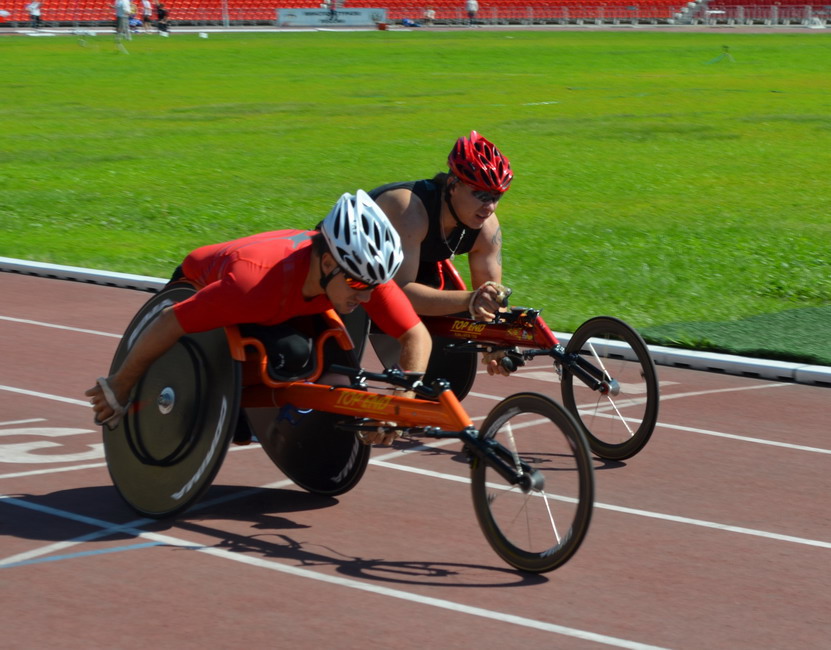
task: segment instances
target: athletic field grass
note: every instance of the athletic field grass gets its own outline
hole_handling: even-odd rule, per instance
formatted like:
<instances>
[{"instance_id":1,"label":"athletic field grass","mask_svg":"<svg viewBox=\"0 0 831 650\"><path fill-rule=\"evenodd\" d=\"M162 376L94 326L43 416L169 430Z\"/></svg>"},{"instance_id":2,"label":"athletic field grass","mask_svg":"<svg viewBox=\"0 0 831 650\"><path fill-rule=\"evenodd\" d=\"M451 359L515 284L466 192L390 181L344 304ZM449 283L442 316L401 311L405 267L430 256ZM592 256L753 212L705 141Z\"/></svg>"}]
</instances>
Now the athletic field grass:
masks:
<instances>
[{"instance_id":1,"label":"athletic field grass","mask_svg":"<svg viewBox=\"0 0 831 650\"><path fill-rule=\"evenodd\" d=\"M631 322L652 341L831 364L831 194L831 34L823 30L765 34L629 31L503 31L223 34L174 34L169 39L140 34L119 50L111 37L0 38L0 255L165 277L193 247L267 229L314 226L341 193L390 181L429 177L445 168L446 155L456 138L476 128L509 155L517 178L498 209L504 232L505 282L514 288L515 303L542 308L551 327L568 331L590 316L609 313Z\"/></svg>"}]
</instances>

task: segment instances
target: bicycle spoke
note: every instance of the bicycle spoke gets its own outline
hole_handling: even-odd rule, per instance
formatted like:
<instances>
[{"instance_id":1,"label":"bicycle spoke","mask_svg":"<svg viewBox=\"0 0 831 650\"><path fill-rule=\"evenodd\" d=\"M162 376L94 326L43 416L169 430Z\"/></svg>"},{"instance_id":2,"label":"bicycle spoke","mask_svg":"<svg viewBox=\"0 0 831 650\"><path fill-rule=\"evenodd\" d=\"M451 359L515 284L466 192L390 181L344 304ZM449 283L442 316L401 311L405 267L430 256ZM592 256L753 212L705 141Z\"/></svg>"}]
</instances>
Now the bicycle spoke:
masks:
<instances>
[{"instance_id":1,"label":"bicycle spoke","mask_svg":"<svg viewBox=\"0 0 831 650\"><path fill-rule=\"evenodd\" d=\"M636 331L620 320L608 317L598 317L589 320L578 328L566 346L566 355L579 355L575 371L565 365L561 385L563 404L577 418L593 452L603 459L621 460L631 457L643 448L652 434L657 420L659 389L656 371L649 350ZM590 381L581 379L580 369L587 370L594 379ZM598 378L609 386L593 391L594 383Z\"/></svg>"},{"instance_id":2,"label":"bicycle spoke","mask_svg":"<svg viewBox=\"0 0 831 650\"><path fill-rule=\"evenodd\" d=\"M635 434L634 433L624 417L618 409L616 404L614 400L608 395L605 396L618 417L618 421L622 424L629 434L629 438Z\"/></svg>"},{"instance_id":3,"label":"bicycle spoke","mask_svg":"<svg viewBox=\"0 0 831 650\"><path fill-rule=\"evenodd\" d=\"M521 471L521 465L516 446L516 441L513 434L513 430L510 422L508 422L505 427L506 435L508 442L508 448L512 455L514 463L514 468L517 472Z\"/></svg>"},{"instance_id":4,"label":"bicycle spoke","mask_svg":"<svg viewBox=\"0 0 831 650\"><path fill-rule=\"evenodd\" d=\"M601 358L598 354L595 348L593 343L589 340L588 346L596 362L601 369L603 374L607 381L611 381L612 379L611 375L608 372Z\"/></svg>"},{"instance_id":5,"label":"bicycle spoke","mask_svg":"<svg viewBox=\"0 0 831 650\"><path fill-rule=\"evenodd\" d=\"M477 461L474 465L471 484L477 516L484 532L495 551L509 563L524 570L538 572L551 570L566 561L577 549L587 528L590 515L593 484L591 464L585 440L576 427L574 421L560 405L538 394L519 394L506 399L491 412L482 427L482 435L503 448L496 456L502 460ZM515 485L503 475L508 468L525 473L521 485ZM556 485L557 495L547 491ZM501 474L496 468L495 464L502 464Z\"/></svg>"}]
</instances>

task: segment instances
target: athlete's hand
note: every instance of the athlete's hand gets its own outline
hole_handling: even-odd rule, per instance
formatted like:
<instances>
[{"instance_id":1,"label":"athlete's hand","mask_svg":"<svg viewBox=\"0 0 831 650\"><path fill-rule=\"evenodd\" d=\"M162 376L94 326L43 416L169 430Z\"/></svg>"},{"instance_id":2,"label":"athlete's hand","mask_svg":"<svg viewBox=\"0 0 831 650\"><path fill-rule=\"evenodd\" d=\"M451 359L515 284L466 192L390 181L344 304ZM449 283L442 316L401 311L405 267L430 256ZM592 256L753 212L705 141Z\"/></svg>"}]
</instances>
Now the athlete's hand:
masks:
<instances>
[{"instance_id":1,"label":"athlete's hand","mask_svg":"<svg viewBox=\"0 0 831 650\"><path fill-rule=\"evenodd\" d=\"M486 365L486 369L489 375L493 376L499 374L505 376L509 376L510 372L502 365L501 361L507 354L507 350L495 350L497 351L483 353L482 359L482 363Z\"/></svg>"},{"instance_id":2,"label":"athlete's hand","mask_svg":"<svg viewBox=\"0 0 831 650\"><path fill-rule=\"evenodd\" d=\"M402 435L403 431L396 428L396 423L392 422L381 422L377 429L373 431L362 431L358 433L359 440L364 444L370 446L374 444L385 445L389 445Z\"/></svg>"},{"instance_id":3,"label":"athlete's hand","mask_svg":"<svg viewBox=\"0 0 831 650\"><path fill-rule=\"evenodd\" d=\"M469 305L469 310L471 317L475 320L488 322L493 321L498 313L507 311L507 300L511 293L511 289L501 284L491 281L487 281L472 293Z\"/></svg>"},{"instance_id":4,"label":"athlete's hand","mask_svg":"<svg viewBox=\"0 0 831 650\"><path fill-rule=\"evenodd\" d=\"M358 438L363 444L370 445L376 444L385 445L390 445L397 439L403 435L403 430L400 429L395 422L380 422L378 428L374 431L363 431L358 433ZM395 396L412 399L416 397L415 391L406 391L399 388L395 392Z\"/></svg>"}]
</instances>

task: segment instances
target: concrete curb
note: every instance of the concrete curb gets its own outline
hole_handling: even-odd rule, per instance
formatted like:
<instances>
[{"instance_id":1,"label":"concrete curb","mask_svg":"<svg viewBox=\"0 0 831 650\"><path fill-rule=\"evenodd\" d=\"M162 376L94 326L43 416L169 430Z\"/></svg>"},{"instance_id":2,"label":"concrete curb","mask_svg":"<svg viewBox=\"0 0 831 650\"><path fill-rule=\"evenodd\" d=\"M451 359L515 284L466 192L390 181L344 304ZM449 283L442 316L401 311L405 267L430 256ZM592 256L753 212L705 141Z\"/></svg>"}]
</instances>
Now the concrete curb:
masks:
<instances>
[{"instance_id":1,"label":"concrete curb","mask_svg":"<svg viewBox=\"0 0 831 650\"><path fill-rule=\"evenodd\" d=\"M659 346L648 346L656 364L660 365L708 371L780 381L790 381L801 384L831 386L831 367L777 361ZM167 283L167 279L61 265L35 262L0 256L0 271L83 282L129 289L156 292ZM571 334L554 332L563 344L569 340Z\"/></svg>"}]
</instances>

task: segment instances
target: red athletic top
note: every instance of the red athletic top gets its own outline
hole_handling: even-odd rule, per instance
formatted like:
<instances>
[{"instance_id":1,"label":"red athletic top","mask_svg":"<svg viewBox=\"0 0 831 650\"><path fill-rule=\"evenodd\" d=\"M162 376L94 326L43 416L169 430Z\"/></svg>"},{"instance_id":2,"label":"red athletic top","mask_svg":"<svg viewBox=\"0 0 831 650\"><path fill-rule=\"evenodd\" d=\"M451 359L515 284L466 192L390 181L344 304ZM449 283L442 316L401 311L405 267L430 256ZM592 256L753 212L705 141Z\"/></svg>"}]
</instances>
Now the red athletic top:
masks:
<instances>
[{"instance_id":1,"label":"red athletic top","mask_svg":"<svg viewBox=\"0 0 831 650\"><path fill-rule=\"evenodd\" d=\"M297 316L321 313L334 307L325 293L308 300L300 293L311 262L311 237L315 231L285 230L263 233L224 243L198 248L188 255L182 265L183 275L204 288L172 308L185 333L194 333L234 324L248 323L275 325ZM405 294L395 282L391 281L374 289L368 302L363 305L372 320L387 334L397 338L418 323L419 319Z\"/></svg>"}]
</instances>

